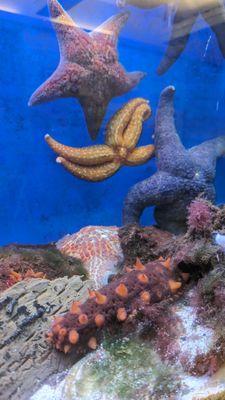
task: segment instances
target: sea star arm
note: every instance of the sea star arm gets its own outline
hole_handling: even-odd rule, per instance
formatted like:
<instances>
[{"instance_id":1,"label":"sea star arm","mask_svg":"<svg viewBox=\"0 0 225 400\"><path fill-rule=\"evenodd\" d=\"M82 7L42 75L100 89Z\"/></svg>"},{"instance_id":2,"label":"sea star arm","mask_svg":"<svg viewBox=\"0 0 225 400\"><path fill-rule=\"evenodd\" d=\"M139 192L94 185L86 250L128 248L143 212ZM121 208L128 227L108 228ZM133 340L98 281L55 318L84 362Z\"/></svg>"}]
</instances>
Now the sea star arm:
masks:
<instances>
[{"instance_id":1,"label":"sea star arm","mask_svg":"<svg viewBox=\"0 0 225 400\"><path fill-rule=\"evenodd\" d=\"M153 145L148 145L146 146L142 146L135 149L128 155L124 163L125 165L132 166L140 165L146 163L152 156L154 152L154 148L155 149Z\"/></svg>"},{"instance_id":2,"label":"sea star arm","mask_svg":"<svg viewBox=\"0 0 225 400\"><path fill-rule=\"evenodd\" d=\"M139 84L142 79L146 76L146 73L145 73L141 71L133 71L135 72L126 73L126 76L123 78L122 74L121 77L121 84L120 82L121 87L118 86L118 94L116 95L121 95L121 94L129 91Z\"/></svg>"},{"instance_id":3,"label":"sea star arm","mask_svg":"<svg viewBox=\"0 0 225 400\"><path fill-rule=\"evenodd\" d=\"M217 159L223 156L225 156L225 136L221 136L214 139L210 140L209 140L199 145L194 147L189 150L189 153L196 163L202 167L205 167L207 170L212 180L214 178L216 170L216 163Z\"/></svg>"},{"instance_id":4,"label":"sea star arm","mask_svg":"<svg viewBox=\"0 0 225 400\"><path fill-rule=\"evenodd\" d=\"M190 0L182 0L178 5L174 18L173 25L168 47L164 56L157 70L158 74L160 75L166 72L176 61L184 50L188 41L192 28L198 16L198 11L195 6L190 6Z\"/></svg>"},{"instance_id":5,"label":"sea star arm","mask_svg":"<svg viewBox=\"0 0 225 400\"><path fill-rule=\"evenodd\" d=\"M154 206L167 204L172 203L176 199L184 194L187 189L188 191L188 182L178 177L169 175L168 173L162 172L157 172L151 177L133 186L129 192L125 201L123 212L123 223L126 224L139 223L140 218L145 208L150 206Z\"/></svg>"},{"instance_id":6,"label":"sea star arm","mask_svg":"<svg viewBox=\"0 0 225 400\"><path fill-rule=\"evenodd\" d=\"M96 139L98 133L100 128L107 109L109 103L112 97L109 91L102 95L101 90L96 89L99 91L91 98L90 96L80 98L80 102L83 108L89 133L92 139ZM113 92L113 96L119 96L127 92L131 89L138 84L145 74L141 72L126 73L126 71L118 63L118 67L116 70L114 67L110 68L109 73L106 77L108 80L109 76L112 80L112 84L111 89ZM96 97L98 93L100 96Z\"/></svg>"},{"instance_id":7,"label":"sea star arm","mask_svg":"<svg viewBox=\"0 0 225 400\"><path fill-rule=\"evenodd\" d=\"M46 135L45 140L55 153L71 162L86 166L100 165L114 160L115 154L113 150L109 146L105 145L98 145L80 148L77 148L64 145L53 139L50 135Z\"/></svg>"},{"instance_id":8,"label":"sea star arm","mask_svg":"<svg viewBox=\"0 0 225 400\"><path fill-rule=\"evenodd\" d=\"M72 65L68 63L63 65L59 64L59 66L55 72L51 75L49 79L42 84L32 95L28 103L29 106L37 105L45 102L52 101L59 98L66 97L75 97L78 95L80 79L88 79L89 72L81 66L77 64ZM69 77L72 79L72 75L73 77L73 86L71 86L71 92L69 92L65 84ZM74 78L75 74L77 78Z\"/></svg>"},{"instance_id":9,"label":"sea star arm","mask_svg":"<svg viewBox=\"0 0 225 400\"><path fill-rule=\"evenodd\" d=\"M120 162L111 162L103 164L104 165L90 167L88 166L83 166L76 164L72 163L68 161L62 157L58 157L56 161L64 166L70 173L79 178L82 179L93 182L96 182L104 180L110 177L115 174L118 170L120 168L121 164Z\"/></svg>"},{"instance_id":10,"label":"sea star arm","mask_svg":"<svg viewBox=\"0 0 225 400\"><path fill-rule=\"evenodd\" d=\"M58 2L57 0L48 0L48 5L50 14L54 28L56 32L57 37L60 51L61 59L66 59L67 61L76 62L82 58L88 62L88 51L91 46L91 40L88 34L77 26L74 21L63 8ZM73 46L67 45L73 41Z\"/></svg>"},{"instance_id":11,"label":"sea star arm","mask_svg":"<svg viewBox=\"0 0 225 400\"><path fill-rule=\"evenodd\" d=\"M56 28L58 28L58 26L57 24L70 26L74 27L76 26L74 21L73 20L63 8L59 3L57 0L48 0L48 6L52 21Z\"/></svg>"},{"instance_id":12,"label":"sea star arm","mask_svg":"<svg viewBox=\"0 0 225 400\"><path fill-rule=\"evenodd\" d=\"M172 155L173 158L178 155L180 157L185 155L186 151L183 145L180 140L179 136L176 129L174 115L174 99L175 89L173 86L169 86L162 91L156 115L155 128L154 135L154 139L156 150L156 156L158 160L158 165L159 169L164 167L165 161Z\"/></svg>"},{"instance_id":13,"label":"sea star arm","mask_svg":"<svg viewBox=\"0 0 225 400\"><path fill-rule=\"evenodd\" d=\"M122 65L118 63L116 67L116 69L113 65L110 69L109 75L111 79L112 83L112 87L113 97L116 96L120 96L128 92L138 85L142 79L146 76L146 73L139 71L128 72L124 69Z\"/></svg>"},{"instance_id":14,"label":"sea star arm","mask_svg":"<svg viewBox=\"0 0 225 400\"><path fill-rule=\"evenodd\" d=\"M190 157L188 152L183 145L177 132L175 124L174 111L174 100L175 88L172 86L168 86L161 94L156 116L155 129L154 138L155 136L155 150L157 161L158 170L168 172L172 175L178 176L187 179L193 179L196 172L196 165Z\"/></svg>"},{"instance_id":15,"label":"sea star arm","mask_svg":"<svg viewBox=\"0 0 225 400\"><path fill-rule=\"evenodd\" d=\"M80 102L82 106L88 130L92 140L95 140L97 136L103 121L108 105L108 101L106 102L99 103L95 100L97 99L92 99L88 97L80 98Z\"/></svg>"},{"instance_id":16,"label":"sea star arm","mask_svg":"<svg viewBox=\"0 0 225 400\"><path fill-rule=\"evenodd\" d=\"M225 12L224 3L220 0L214 0L215 5L209 9L203 10L202 14L204 18L214 32L217 38L218 43L221 51L223 55L224 58L225 56Z\"/></svg>"},{"instance_id":17,"label":"sea star arm","mask_svg":"<svg viewBox=\"0 0 225 400\"><path fill-rule=\"evenodd\" d=\"M123 146L129 150L133 150L136 146L139 140L142 131L143 123L143 122L149 118L151 114L151 110L147 102L145 102L136 108L127 127L124 132L123 137Z\"/></svg>"},{"instance_id":18,"label":"sea star arm","mask_svg":"<svg viewBox=\"0 0 225 400\"><path fill-rule=\"evenodd\" d=\"M129 13L128 12L124 12L113 16L91 32L90 35L93 39L98 41L101 40L105 39L106 40L108 44L110 44L114 47L118 46L117 45L119 33L127 21L129 17Z\"/></svg>"},{"instance_id":19,"label":"sea star arm","mask_svg":"<svg viewBox=\"0 0 225 400\"><path fill-rule=\"evenodd\" d=\"M123 144L123 135L124 131L128 125L133 114L139 105L143 104L148 102L144 99L140 98L136 98L128 102L124 107L117 111L113 117L112 117L108 123L107 127L106 136L106 144L110 146L115 147L122 146Z\"/></svg>"}]
</instances>

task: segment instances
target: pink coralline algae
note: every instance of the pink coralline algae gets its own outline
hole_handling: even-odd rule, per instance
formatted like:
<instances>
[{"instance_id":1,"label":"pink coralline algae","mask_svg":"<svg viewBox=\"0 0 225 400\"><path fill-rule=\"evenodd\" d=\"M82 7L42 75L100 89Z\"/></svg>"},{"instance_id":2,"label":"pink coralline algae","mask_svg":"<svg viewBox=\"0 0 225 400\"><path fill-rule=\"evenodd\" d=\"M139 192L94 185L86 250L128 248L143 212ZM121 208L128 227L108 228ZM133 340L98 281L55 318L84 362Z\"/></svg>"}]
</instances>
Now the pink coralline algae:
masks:
<instances>
[{"instance_id":1,"label":"pink coralline algae","mask_svg":"<svg viewBox=\"0 0 225 400\"><path fill-rule=\"evenodd\" d=\"M191 202L190 206L188 208L188 215L187 222L190 233L203 234L207 235L212 230L213 224L213 219L214 215L210 203L203 199L199 198Z\"/></svg>"},{"instance_id":2,"label":"pink coralline algae","mask_svg":"<svg viewBox=\"0 0 225 400\"><path fill-rule=\"evenodd\" d=\"M173 272L170 267L168 262L158 261L149 263L145 266L137 261L135 268L115 279L99 291L90 291L89 298L85 303L75 302L72 304L69 312L62 316L57 317L54 322L51 330L47 335L49 341L59 350L65 353L71 352L74 348L77 354L84 354L88 349L95 350L102 340L103 332L107 330L121 332L128 327L134 326L139 321L147 319L150 322L152 313L152 306L164 300L173 298L182 292L182 287L184 282L181 277L175 277Z\"/></svg>"},{"instance_id":3,"label":"pink coralline algae","mask_svg":"<svg viewBox=\"0 0 225 400\"><path fill-rule=\"evenodd\" d=\"M118 234L118 227L90 226L82 229L78 232L71 235L67 235L56 243L58 250L65 255L74 257L79 259L82 261L85 268L88 272L90 278L94 281L96 288L97 288L105 284L109 275L116 272L116 266L122 261L123 257Z\"/></svg>"}]
</instances>

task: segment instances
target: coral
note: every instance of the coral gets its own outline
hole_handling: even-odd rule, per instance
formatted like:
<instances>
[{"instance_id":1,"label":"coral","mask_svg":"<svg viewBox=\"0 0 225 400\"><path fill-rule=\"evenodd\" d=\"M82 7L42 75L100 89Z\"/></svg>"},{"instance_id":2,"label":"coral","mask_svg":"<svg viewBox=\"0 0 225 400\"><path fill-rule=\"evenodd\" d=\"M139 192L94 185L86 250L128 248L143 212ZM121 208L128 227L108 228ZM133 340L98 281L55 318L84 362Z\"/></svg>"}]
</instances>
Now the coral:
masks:
<instances>
[{"instance_id":1,"label":"coral","mask_svg":"<svg viewBox=\"0 0 225 400\"><path fill-rule=\"evenodd\" d=\"M120 169L121 165L126 165L133 166L142 164L150 159L154 151L154 145L143 146L136 148L139 139L141 134L143 121L151 115L151 111L147 101L140 98L129 101L125 106L120 109L110 121L107 128L106 137L106 143L103 145L98 145L82 148L75 148L63 145L53 139L50 135L46 135L45 139L54 152L56 152L59 156L56 161L60 163L70 172L79 178L94 182L103 180L111 176Z\"/></svg>"},{"instance_id":2,"label":"coral","mask_svg":"<svg viewBox=\"0 0 225 400\"><path fill-rule=\"evenodd\" d=\"M117 272L117 267L123 259L123 255L120 244L117 227L90 226L81 229L80 231L71 235L67 235L56 243L57 248L63 255L77 258L81 260L89 276L89 278L93 280L96 288L98 288L107 283L109 276Z\"/></svg>"},{"instance_id":3,"label":"coral","mask_svg":"<svg viewBox=\"0 0 225 400\"><path fill-rule=\"evenodd\" d=\"M169 86L162 92L158 108L156 119L154 139L155 143L155 152L157 161L158 171L152 176L133 186L129 192L125 201L123 216L123 220L124 224L138 223L141 215L145 208L149 206L155 206L155 218L158 226L162 229L177 233L185 231L186 227L187 207L198 195L203 194L206 199L213 202L215 198L215 194L214 181L216 169L216 160L225 154L225 136L210 140L188 150L186 150L180 140L175 127L174 116L174 99L175 87Z\"/></svg>"},{"instance_id":4,"label":"coral","mask_svg":"<svg viewBox=\"0 0 225 400\"><path fill-rule=\"evenodd\" d=\"M210 203L201 198L197 198L191 202L188 208L188 216L187 220L188 230L191 234L200 234L204 236L210 235L211 231L212 231L213 225L214 214Z\"/></svg>"},{"instance_id":5,"label":"coral","mask_svg":"<svg viewBox=\"0 0 225 400\"><path fill-rule=\"evenodd\" d=\"M184 50L189 39L193 27L199 16L202 16L212 29L217 39L223 57L225 57L225 47L224 43L225 31L225 10L223 2L220 0L212 0L208 1L204 0L178 0L176 7L173 0L117 0L118 6L124 6L127 4L146 9L147 8L151 9L159 6L163 4L173 9L174 16L172 20L172 30L168 47L165 55L158 68L158 73L161 74L165 73L177 60Z\"/></svg>"},{"instance_id":6,"label":"coral","mask_svg":"<svg viewBox=\"0 0 225 400\"><path fill-rule=\"evenodd\" d=\"M129 13L122 13L112 17L89 34L78 27L56 0L48 0L49 10L58 39L60 51L60 61L56 70L46 82L36 90L29 101L29 105L34 105L60 98L74 97L79 100L85 114L88 130L92 139L96 138L109 103L113 97L122 95L130 90L137 85L144 76L142 72L127 73L118 60L118 55L116 47L119 33L128 18Z\"/></svg>"},{"instance_id":7,"label":"coral","mask_svg":"<svg viewBox=\"0 0 225 400\"><path fill-rule=\"evenodd\" d=\"M127 328L129 332L132 326L140 320L151 321L152 306L165 300L169 300L180 295L182 291L183 282L182 277L175 276L168 263L158 261L150 263L145 266L139 262L137 262L134 269L109 283L99 291L94 291L90 292L90 298L83 304L76 302L71 305L70 312L56 318L48 335L48 340L53 343L57 349L66 353L76 349L77 354L81 354L89 350L95 350L101 342L104 330L117 333Z\"/></svg>"}]
</instances>

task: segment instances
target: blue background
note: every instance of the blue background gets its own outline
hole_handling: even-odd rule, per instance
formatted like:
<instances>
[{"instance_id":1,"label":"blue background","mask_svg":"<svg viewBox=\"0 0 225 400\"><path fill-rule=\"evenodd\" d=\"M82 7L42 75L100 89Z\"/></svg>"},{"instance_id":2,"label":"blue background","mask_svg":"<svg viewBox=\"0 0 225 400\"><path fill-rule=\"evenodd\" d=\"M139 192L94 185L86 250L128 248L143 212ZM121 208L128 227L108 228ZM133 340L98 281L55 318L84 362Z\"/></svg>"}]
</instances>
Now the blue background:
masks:
<instances>
[{"instance_id":1,"label":"blue background","mask_svg":"<svg viewBox=\"0 0 225 400\"><path fill-rule=\"evenodd\" d=\"M76 179L55 162L55 156L43 139L45 133L49 133L55 138L65 144L76 146L91 145L81 107L75 99L60 100L29 109L27 103L31 94L53 71L57 65L59 55L55 34L49 22L5 13L1 12L0 19L0 150L0 245L11 242L30 243L44 243L56 240L68 232L73 232L86 225L120 225L123 201L130 187L135 183L151 175L155 170L155 164L153 160L146 165L134 168L125 167L107 181L93 184ZM137 96L141 96L149 99L153 110L153 116L145 123L141 143L145 144L150 143L154 125L154 116L160 92L168 83L176 86L176 121L178 130L184 143L188 147L225 133L225 66L214 38L210 42L206 53L205 48L211 31L207 28L193 34L185 51L176 64L162 77L157 76L156 71L164 50L163 46L149 46L133 41L120 40L119 44L120 60L129 71L136 70L146 71L148 75L135 90L111 102L97 142L102 144L105 124L112 114L128 100ZM216 182L218 203L225 201L224 169L225 159L219 161ZM151 209L144 213L143 222L149 224L153 222ZM102 21L108 16L102 16Z\"/></svg>"}]
</instances>

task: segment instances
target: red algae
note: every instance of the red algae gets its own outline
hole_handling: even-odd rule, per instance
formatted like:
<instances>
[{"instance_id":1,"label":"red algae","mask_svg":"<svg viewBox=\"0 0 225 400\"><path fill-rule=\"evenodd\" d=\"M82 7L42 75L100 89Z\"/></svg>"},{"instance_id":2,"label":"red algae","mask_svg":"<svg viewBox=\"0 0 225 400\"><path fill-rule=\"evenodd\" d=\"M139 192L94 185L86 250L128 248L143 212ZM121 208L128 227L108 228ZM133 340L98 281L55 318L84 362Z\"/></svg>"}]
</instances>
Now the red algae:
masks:
<instances>
[{"instance_id":1,"label":"red algae","mask_svg":"<svg viewBox=\"0 0 225 400\"><path fill-rule=\"evenodd\" d=\"M190 233L194 234L198 234L209 235L212 229L214 216L215 212L212 209L212 205L207 201L201 198L196 198L198 199L193 200L188 208L188 215L187 222L188 228Z\"/></svg>"}]
</instances>

